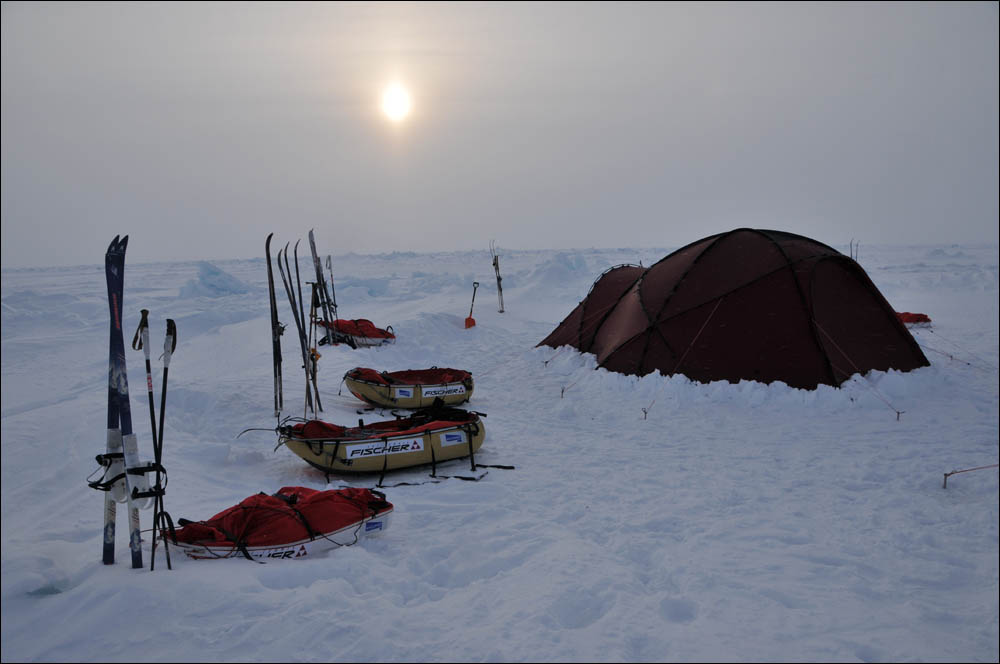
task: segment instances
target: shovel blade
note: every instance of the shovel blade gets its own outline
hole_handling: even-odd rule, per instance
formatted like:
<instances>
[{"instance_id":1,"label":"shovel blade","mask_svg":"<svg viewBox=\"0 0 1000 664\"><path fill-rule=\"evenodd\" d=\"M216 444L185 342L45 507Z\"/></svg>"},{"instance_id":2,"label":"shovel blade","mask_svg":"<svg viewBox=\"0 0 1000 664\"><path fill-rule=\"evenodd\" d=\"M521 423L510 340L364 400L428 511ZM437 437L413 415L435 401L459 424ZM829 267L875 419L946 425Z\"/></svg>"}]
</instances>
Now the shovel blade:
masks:
<instances>
[{"instance_id":1,"label":"shovel blade","mask_svg":"<svg viewBox=\"0 0 1000 664\"><path fill-rule=\"evenodd\" d=\"M475 319L471 317L467 317L465 320L465 328L467 329L475 326L477 324L476 323Z\"/></svg>"}]
</instances>

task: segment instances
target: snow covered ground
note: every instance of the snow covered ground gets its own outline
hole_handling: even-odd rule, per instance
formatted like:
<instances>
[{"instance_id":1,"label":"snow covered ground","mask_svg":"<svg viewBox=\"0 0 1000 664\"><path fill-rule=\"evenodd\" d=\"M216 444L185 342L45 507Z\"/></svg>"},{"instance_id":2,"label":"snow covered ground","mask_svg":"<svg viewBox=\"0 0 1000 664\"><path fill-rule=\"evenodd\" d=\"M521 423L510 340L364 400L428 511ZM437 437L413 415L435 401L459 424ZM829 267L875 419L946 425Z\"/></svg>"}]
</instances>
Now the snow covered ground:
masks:
<instances>
[{"instance_id":1,"label":"snow covered ground","mask_svg":"<svg viewBox=\"0 0 1000 664\"><path fill-rule=\"evenodd\" d=\"M998 469L955 474L942 489L944 472L998 463L998 247L984 246L861 246L859 261L896 310L927 313L934 327L913 332L933 366L904 374L875 372L836 389L796 390L780 384L695 384L683 377L629 377L594 369L594 357L536 346L583 297L602 270L620 263L652 264L671 249L500 251L506 311L500 314L489 251L333 256L340 315L393 326L398 343L378 349L321 348L320 381L325 420L342 424L391 418L390 413L357 413L359 405L340 385L344 372L359 365L385 370L447 366L469 369L477 380L471 408L488 414L479 464L513 464L514 470L491 469L479 483L454 480L384 489L396 513L388 532L318 558L255 564L245 560L193 561L174 553L170 571L159 551L155 571L149 572L150 512L142 511L146 570L130 570L122 506L115 566L101 564L102 496L85 483L105 445L108 319L102 252L111 238L96 243L93 266L2 271L2 661L998 661ZM260 491L272 493L284 486L373 486L377 478L326 477L283 448L269 430L236 435L246 427L274 428L266 267L261 259L126 265L124 307L127 344L144 308L150 310L152 348L162 348L164 318L176 319L179 341L170 366L163 459L170 473L165 505L174 518L204 519ZM142 353L127 349L133 418L143 457L152 457ZM283 338L286 414L302 415L303 383L293 325ZM391 473L384 483L427 481L427 469ZM465 329L474 279L480 281L472 329ZM468 462L456 461L439 473L469 474ZM279 292L281 319L291 323L286 297ZM153 360L157 408L162 364Z\"/></svg>"}]
</instances>

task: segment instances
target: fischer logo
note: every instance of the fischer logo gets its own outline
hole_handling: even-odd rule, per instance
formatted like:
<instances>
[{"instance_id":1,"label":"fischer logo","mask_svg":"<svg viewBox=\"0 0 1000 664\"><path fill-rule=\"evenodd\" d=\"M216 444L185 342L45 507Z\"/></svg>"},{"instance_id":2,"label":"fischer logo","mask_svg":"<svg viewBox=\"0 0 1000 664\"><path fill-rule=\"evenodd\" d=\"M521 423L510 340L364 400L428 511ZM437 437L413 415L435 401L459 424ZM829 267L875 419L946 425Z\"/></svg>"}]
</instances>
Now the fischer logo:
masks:
<instances>
[{"instance_id":1,"label":"fischer logo","mask_svg":"<svg viewBox=\"0 0 1000 664\"><path fill-rule=\"evenodd\" d=\"M453 386L445 386L430 388L425 388L423 394L426 397L431 397L463 394L467 393L463 385L455 385Z\"/></svg>"},{"instance_id":2,"label":"fischer logo","mask_svg":"<svg viewBox=\"0 0 1000 664\"><path fill-rule=\"evenodd\" d=\"M277 551L269 553L264 557L272 559L290 559L296 557L294 551L289 550L287 551Z\"/></svg>"},{"instance_id":3,"label":"fischer logo","mask_svg":"<svg viewBox=\"0 0 1000 664\"><path fill-rule=\"evenodd\" d=\"M354 459L373 456L382 456L394 454L421 451L424 449L422 438L407 439L384 442L379 441L351 446L348 450L348 459Z\"/></svg>"}]
</instances>

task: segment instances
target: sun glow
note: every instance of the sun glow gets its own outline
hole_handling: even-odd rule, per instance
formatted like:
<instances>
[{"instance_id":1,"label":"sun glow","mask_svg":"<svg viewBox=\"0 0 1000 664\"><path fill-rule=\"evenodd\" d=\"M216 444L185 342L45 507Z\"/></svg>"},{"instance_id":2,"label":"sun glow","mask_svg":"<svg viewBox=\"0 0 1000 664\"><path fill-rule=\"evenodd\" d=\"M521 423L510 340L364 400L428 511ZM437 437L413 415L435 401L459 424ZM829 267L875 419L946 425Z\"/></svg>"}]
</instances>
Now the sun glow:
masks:
<instances>
[{"instance_id":1,"label":"sun glow","mask_svg":"<svg viewBox=\"0 0 1000 664\"><path fill-rule=\"evenodd\" d=\"M382 100L381 107L383 112L390 121L398 123L405 119L409 114L412 107L412 103L410 95L407 89L401 83L395 82L385 88L382 94Z\"/></svg>"}]
</instances>

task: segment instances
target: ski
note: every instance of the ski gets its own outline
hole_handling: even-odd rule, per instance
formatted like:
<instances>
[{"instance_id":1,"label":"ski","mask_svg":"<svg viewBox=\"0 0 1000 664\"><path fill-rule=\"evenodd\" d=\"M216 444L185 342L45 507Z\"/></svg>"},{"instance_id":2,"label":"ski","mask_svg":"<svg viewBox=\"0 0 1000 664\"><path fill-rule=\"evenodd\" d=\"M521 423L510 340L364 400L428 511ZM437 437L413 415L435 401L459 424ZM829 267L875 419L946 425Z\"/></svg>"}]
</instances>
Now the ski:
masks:
<instances>
[{"instance_id":1,"label":"ski","mask_svg":"<svg viewBox=\"0 0 1000 664\"><path fill-rule=\"evenodd\" d=\"M303 328L304 317L300 317L300 307L297 303L291 280L291 271L287 256L288 243L283 250L279 251L277 261L281 278L287 295L297 329L306 381L306 393L305 397L307 410L311 409L316 412L312 405L310 381L310 362L306 332Z\"/></svg>"},{"instance_id":2,"label":"ski","mask_svg":"<svg viewBox=\"0 0 1000 664\"><path fill-rule=\"evenodd\" d=\"M314 235L314 230L311 229L308 234L314 268L316 273L316 284L318 292L323 319L325 323L325 339L327 344L331 344L334 342L333 333L333 328L334 318L331 309L329 294L327 290L326 283L322 268L322 263L317 252Z\"/></svg>"},{"instance_id":3,"label":"ski","mask_svg":"<svg viewBox=\"0 0 1000 664\"><path fill-rule=\"evenodd\" d=\"M109 397L109 444L120 435L125 468L124 483L129 516L129 543L133 568L143 568L142 557L139 509L148 506L150 500L135 494L148 492L144 470L139 460L136 435L132 432L132 427L122 324L122 300L124 281L124 262L128 236L119 239L117 235L109 247L105 258L110 318ZM117 412L116 433L111 421L113 412ZM108 518L106 509L106 523Z\"/></svg>"},{"instance_id":4,"label":"ski","mask_svg":"<svg viewBox=\"0 0 1000 664\"><path fill-rule=\"evenodd\" d=\"M492 257L492 263L496 273L497 289L499 304L499 313L504 313L504 306L501 281L502 283L502 278L500 274L499 263L499 254L496 252L495 243L492 239L490 245L490 249Z\"/></svg>"},{"instance_id":5,"label":"ski","mask_svg":"<svg viewBox=\"0 0 1000 664\"><path fill-rule=\"evenodd\" d=\"M319 317L317 311L320 306L320 297L318 293L317 283L310 283L311 289L311 299L310 318L308 347L312 364L312 372L311 377L315 402L319 411L323 411L320 399L317 380L318 362L320 355L317 350L318 342L318 334L317 329Z\"/></svg>"},{"instance_id":6,"label":"ski","mask_svg":"<svg viewBox=\"0 0 1000 664\"><path fill-rule=\"evenodd\" d=\"M115 547L117 503L126 501L125 469L117 399L115 397L115 374L113 370L113 361L109 360L106 453L96 457L97 462L105 469L103 477L97 481L87 482L91 487L105 492L102 560L105 565L115 564ZM105 257L109 294L112 288L110 271L113 264L117 266L120 240L117 235L109 246ZM112 306L111 333L109 337L109 358L114 358L114 314Z\"/></svg>"},{"instance_id":7,"label":"ski","mask_svg":"<svg viewBox=\"0 0 1000 664\"><path fill-rule=\"evenodd\" d=\"M273 233L267 236L265 247L267 260L268 284L270 303L272 347L274 391L274 409L276 418L280 417L280 413L283 408L283 393L281 369L282 362L280 340L284 328L278 320L277 305L270 249L270 245Z\"/></svg>"},{"instance_id":8,"label":"ski","mask_svg":"<svg viewBox=\"0 0 1000 664\"><path fill-rule=\"evenodd\" d=\"M296 281L298 292L299 314L301 318L301 323L304 336L303 340L306 350L306 363L305 367L307 380L307 390L310 379L315 386L318 368L316 351L310 344L308 337L308 329L305 317L306 314L304 304L300 273L300 267L297 250L301 240L297 240L294 246L293 251L296 273ZM319 401L319 397L318 390L313 390L313 412L316 413L322 410Z\"/></svg>"}]
</instances>

